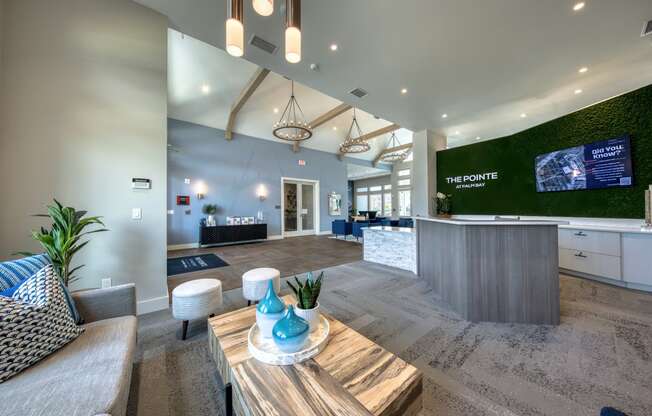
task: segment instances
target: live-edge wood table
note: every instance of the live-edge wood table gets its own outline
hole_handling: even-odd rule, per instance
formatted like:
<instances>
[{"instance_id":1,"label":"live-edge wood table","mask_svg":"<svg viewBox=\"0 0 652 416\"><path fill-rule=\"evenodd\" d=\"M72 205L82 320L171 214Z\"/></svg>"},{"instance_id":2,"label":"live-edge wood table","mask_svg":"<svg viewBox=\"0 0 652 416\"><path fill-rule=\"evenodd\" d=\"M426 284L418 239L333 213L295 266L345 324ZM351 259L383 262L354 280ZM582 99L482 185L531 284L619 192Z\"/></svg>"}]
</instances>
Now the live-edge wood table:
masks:
<instances>
[{"instance_id":1,"label":"live-edge wood table","mask_svg":"<svg viewBox=\"0 0 652 416\"><path fill-rule=\"evenodd\" d=\"M330 323L330 335L328 345L320 354L302 363L288 366L275 366L262 363L253 358L248 351L247 342L248 331L255 321L255 305L208 319L209 347L223 381L227 386L227 408L232 404L234 413L239 416L292 416L333 415L342 416L365 415L388 416L415 416L422 410L422 375L419 370L342 323L326 315ZM290 305L295 299L289 295L283 298Z\"/></svg>"}]
</instances>

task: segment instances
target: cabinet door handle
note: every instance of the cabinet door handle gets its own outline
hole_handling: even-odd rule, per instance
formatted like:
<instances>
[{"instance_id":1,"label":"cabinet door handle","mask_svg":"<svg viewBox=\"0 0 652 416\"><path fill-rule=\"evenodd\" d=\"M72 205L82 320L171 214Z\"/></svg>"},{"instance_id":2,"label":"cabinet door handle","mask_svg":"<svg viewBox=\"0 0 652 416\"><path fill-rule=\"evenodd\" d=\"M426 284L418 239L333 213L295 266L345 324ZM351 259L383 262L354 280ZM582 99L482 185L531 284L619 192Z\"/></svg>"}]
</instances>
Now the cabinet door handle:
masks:
<instances>
[{"instance_id":1,"label":"cabinet door handle","mask_svg":"<svg viewBox=\"0 0 652 416\"><path fill-rule=\"evenodd\" d=\"M578 257L583 258L587 258L587 256L582 253L584 252L578 252L580 253L576 253L575 256Z\"/></svg>"},{"instance_id":2,"label":"cabinet door handle","mask_svg":"<svg viewBox=\"0 0 652 416\"><path fill-rule=\"evenodd\" d=\"M588 235L581 231L578 232L573 234L576 236L580 236L583 237Z\"/></svg>"}]
</instances>

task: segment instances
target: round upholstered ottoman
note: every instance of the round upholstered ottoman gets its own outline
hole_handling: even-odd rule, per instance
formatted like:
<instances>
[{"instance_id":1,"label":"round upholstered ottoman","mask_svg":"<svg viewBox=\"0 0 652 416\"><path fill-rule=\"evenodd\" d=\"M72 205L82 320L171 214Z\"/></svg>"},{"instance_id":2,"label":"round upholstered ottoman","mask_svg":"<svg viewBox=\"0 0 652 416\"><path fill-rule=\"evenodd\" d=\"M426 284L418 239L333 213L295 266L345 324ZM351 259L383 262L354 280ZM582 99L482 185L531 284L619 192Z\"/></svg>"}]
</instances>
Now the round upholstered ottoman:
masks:
<instances>
[{"instance_id":1,"label":"round upholstered ottoman","mask_svg":"<svg viewBox=\"0 0 652 416\"><path fill-rule=\"evenodd\" d=\"M198 279L183 283L175 288L172 293L172 312L174 318L183 321L182 339L185 340L189 321L206 317L211 316L222 306L222 288L221 281L216 279Z\"/></svg>"},{"instance_id":2,"label":"round upholstered ottoman","mask_svg":"<svg viewBox=\"0 0 652 416\"><path fill-rule=\"evenodd\" d=\"M280 288L280 274L279 270L272 268L258 268L247 271L242 277L243 281L242 285L244 298L248 300L248 305L250 305L252 301L258 301L264 297L268 288L268 281L273 279L275 292L279 294Z\"/></svg>"}]
</instances>

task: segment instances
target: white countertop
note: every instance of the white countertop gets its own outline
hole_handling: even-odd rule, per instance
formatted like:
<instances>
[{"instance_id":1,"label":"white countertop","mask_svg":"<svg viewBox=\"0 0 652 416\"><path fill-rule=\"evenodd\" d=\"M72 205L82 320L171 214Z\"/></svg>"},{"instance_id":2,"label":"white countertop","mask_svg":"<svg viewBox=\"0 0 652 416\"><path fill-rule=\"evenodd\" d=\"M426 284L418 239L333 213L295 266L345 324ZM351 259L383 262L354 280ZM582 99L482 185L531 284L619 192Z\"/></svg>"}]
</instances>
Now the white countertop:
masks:
<instances>
[{"instance_id":1,"label":"white countertop","mask_svg":"<svg viewBox=\"0 0 652 416\"><path fill-rule=\"evenodd\" d=\"M404 227L381 226L371 226L373 227L369 227L363 228L363 232L366 230L377 231L386 232L409 233L414 233L416 232L414 228Z\"/></svg>"},{"instance_id":2,"label":"white countertop","mask_svg":"<svg viewBox=\"0 0 652 416\"><path fill-rule=\"evenodd\" d=\"M560 225L559 228L566 229L580 230L595 231L614 232L625 233L633 233L652 234L652 228L646 228L642 226L637 227L633 226L611 226L601 225L579 224L569 224L565 225Z\"/></svg>"},{"instance_id":3,"label":"white countertop","mask_svg":"<svg viewBox=\"0 0 652 416\"><path fill-rule=\"evenodd\" d=\"M538 220L479 220L457 219L453 219L429 217L414 217L415 220L428 221L448 224L457 225L485 225L496 226L500 225L513 226L517 226L521 225L525 226L540 225L561 225L559 226L570 224L566 221Z\"/></svg>"}]
</instances>

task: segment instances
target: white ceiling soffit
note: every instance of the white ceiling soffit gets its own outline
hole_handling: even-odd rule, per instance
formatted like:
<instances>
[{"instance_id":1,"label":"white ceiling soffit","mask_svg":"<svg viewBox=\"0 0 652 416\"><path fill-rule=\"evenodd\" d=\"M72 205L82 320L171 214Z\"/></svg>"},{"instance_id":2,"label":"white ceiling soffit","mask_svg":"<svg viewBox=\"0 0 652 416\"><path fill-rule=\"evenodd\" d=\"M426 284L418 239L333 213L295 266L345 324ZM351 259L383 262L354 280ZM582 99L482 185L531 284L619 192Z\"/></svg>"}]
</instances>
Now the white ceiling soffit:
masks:
<instances>
[{"instance_id":1,"label":"white ceiling soffit","mask_svg":"<svg viewBox=\"0 0 652 416\"><path fill-rule=\"evenodd\" d=\"M258 67L248 61L232 57L222 50L173 30L168 30L168 114L172 118L221 129L226 128L231 106ZM234 127L236 133L287 143L272 136L272 126L279 118L290 96L291 85L289 80L274 73L270 73L239 112ZM305 147L337 154L339 144L344 140L352 119L351 109L314 130L314 136L301 144ZM308 122L340 104L342 102L295 82L295 93ZM373 116L363 111L358 111L357 116L364 133L368 133L392 123ZM372 161L389 140L389 134L370 141L371 150L362 154L348 156ZM401 129L396 133L401 143L412 142L412 131Z\"/></svg>"},{"instance_id":2,"label":"white ceiling soffit","mask_svg":"<svg viewBox=\"0 0 652 416\"><path fill-rule=\"evenodd\" d=\"M357 180L390 175L392 171L389 171L368 166L363 166L356 164L351 163L347 163L347 178L350 180Z\"/></svg>"},{"instance_id":3,"label":"white ceiling soffit","mask_svg":"<svg viewBox=\"0 0 652 416\"><path fill-rule=\"evenodd\" d=\"M405 1L375 0L302 0L303 60L298 64L288 64L283 57L283 1L275 1L275 13L269 17L258 16L252 9L250 1L245 1L245 41L255 34L279 46L277 53L272 55L246 44L245 59L294 79L310 87L415 131L428 128L451 137L453 145L507 135L558 117L597 102L652 83L652 37L640 37L643 24L652 18L652 0L591 0L579 11L573 11L574 0L409 0ZM224 47L225 0L137 0L169 17L171 26L220 48ZM370 93L362 99L353 98L348 92L359 86ZM309 70L310 63L319 63L319 72ZM328 48L332 42L340 46L335 53ZM579 74L578 69L584 65L590 69L584 74ZM401 88L407 88L407 95L400 94Z\"/></svg>"}]
</instances>

